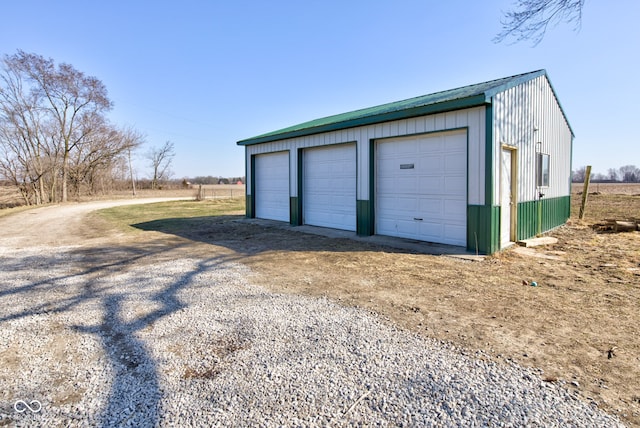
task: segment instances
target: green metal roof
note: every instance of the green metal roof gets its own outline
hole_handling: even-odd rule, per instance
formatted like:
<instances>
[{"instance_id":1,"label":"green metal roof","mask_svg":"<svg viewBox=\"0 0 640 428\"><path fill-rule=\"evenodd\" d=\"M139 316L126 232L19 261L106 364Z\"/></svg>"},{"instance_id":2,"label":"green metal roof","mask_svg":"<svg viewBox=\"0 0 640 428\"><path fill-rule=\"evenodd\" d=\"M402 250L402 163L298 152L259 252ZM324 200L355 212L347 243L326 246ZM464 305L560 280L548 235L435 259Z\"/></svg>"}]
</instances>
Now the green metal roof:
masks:
<instances>
[{"instance_id":1,"label":"green metal roof","mask_svg":"<svg viewBox=\"0 0 640 428\"><path fill-rule=\"evenodd\" d=\"M527 73L431 94L400 101L317 119L236 142L240 146L252 145L303 136L396 120L490 104L493 96L508 89L546 74L545 69Z\"/></svg>"}]
</instances>

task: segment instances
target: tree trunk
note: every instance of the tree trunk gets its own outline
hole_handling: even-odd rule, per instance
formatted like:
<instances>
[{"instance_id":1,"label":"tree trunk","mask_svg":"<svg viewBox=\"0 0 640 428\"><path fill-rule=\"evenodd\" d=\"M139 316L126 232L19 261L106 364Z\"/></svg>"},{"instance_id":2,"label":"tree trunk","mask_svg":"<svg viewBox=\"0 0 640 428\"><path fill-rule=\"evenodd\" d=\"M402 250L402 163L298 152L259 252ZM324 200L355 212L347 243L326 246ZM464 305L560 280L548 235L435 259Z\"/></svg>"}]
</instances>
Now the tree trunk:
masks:
<instances>
[{"instance_id":1,"label":"tree trunk","mask_svg":"<svg viewBox=\"0 0 640 428\"><path fill-rule=\"evenodd\" d=\"M635 222L625 221L615 221L614 231L619 232L625 232L634 231L637 229L637 225Z\"/></svg>"},{"instance_id":2,"label":"tree trunk","mask_svg":"<svg viewBox=\"0 0 640 428\"><path fill-rule=\"evenodd\" d=\"M62 172L62 202L64 203L68 201L68 187L69 165L68 167L69 159L69 151L67 146L63 157Z\"/></svg>"},{"instance_id":3,"label":"tree trunk","mask_svg":"<svg viewBox=\"0 0 640 428\"><path fill-rule=\"evenodd\" d=\"M40 176L39 180L38 178L39 186L39 192L38 203L44 203L46 191L45 188L45 184L42 176Z\"/></svg>"}]
</instances>

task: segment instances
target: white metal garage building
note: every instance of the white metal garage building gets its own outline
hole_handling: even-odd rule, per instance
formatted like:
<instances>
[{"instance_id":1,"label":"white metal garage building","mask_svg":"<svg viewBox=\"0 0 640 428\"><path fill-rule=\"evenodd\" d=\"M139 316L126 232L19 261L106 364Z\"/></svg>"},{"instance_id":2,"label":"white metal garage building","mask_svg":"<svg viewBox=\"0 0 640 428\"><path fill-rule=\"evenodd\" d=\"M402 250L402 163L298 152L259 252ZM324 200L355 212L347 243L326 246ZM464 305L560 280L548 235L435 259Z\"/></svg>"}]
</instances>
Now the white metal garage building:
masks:
<instances>
[{"instance_id":1,"label":"white metal garage building","mask_svg":"<svg viewBox=\"0 0 640 428\"><path fill-rule=\"evenodd\" d=\"M315 120L237 142L246 149L247 179L247 216L353 231L365 236L375 234L460 246L482 253L492 253L519 239L525 239L564 223L570 215L570 180L573 133L544 70L532 72Z\"/></svg>"}]
</instances>

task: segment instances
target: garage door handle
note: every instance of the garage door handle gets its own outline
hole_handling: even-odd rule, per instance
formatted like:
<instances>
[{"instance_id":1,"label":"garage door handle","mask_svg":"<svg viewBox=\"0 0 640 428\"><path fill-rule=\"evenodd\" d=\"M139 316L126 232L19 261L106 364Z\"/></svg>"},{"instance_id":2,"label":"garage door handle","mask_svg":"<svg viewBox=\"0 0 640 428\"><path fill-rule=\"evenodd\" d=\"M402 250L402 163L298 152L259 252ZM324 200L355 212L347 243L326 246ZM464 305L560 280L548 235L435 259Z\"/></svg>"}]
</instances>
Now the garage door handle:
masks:
<instances>
[{"instance_id":1,"label":"garage door handle","mask_svg":"<svg viewBox=\"0 0 640 428\"><path fill-rule=\"evenodd\" d=\"M414 216L414 220L417 221L423 221L423 218L415 218Z\"/></svg>"}]
</instances>

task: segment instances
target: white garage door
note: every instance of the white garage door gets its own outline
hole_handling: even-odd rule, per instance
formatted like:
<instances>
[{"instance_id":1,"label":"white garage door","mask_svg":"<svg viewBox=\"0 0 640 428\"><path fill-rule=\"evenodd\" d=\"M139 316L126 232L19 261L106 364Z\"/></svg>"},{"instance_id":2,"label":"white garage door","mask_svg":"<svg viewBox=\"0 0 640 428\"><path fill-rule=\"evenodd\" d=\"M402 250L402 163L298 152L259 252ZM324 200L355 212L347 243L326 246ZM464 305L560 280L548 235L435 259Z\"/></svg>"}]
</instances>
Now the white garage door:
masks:
<instances>
[{"instance_id":1,"label":"white garage door","mask_svg":"<svg viewBox=\"0 0 640 428\"><path fill-rule=\"evenodd\" d=\"M466 246L467 174L467 138L466 131L453 131L414 137L408 137L388 139L376 142L376 233L379 234L461 246Z\"/></svg>"},{"instance_id":2,"label":"white garage door","mask_svg":"<svg viewBox=\"0 0 640 428\"><path fill-rule=\"evenodd\" d=\"M304 224L354 231L356 230L356 148L355 144L344 144L326 147L307 149L303 151L303 220Z\"/></svg>"},{"instance_id":3,"label":"white garage door","mask_svg":"<svg viewBox=\"0 0 640 428\"><path fill-rule=\"evenodd\" d=\"M289 185L289 152L274 153L258 155L255 156L255 187L254 192L256 216L258 218L285 221L289 221L290 216Z\"/></svg>"}]
</instances>

